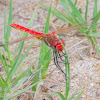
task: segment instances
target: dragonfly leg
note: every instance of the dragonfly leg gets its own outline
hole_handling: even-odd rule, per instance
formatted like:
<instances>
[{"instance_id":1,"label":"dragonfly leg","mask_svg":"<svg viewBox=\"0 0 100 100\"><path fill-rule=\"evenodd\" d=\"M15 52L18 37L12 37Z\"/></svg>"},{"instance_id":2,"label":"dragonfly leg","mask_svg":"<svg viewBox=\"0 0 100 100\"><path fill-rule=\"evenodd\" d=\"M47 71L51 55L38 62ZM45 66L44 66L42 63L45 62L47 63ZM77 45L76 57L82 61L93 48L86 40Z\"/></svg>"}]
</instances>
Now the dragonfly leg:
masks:
<instances>
[{"instance_id":1,"label":"dragonfly leg","mask_svg":"<svg viewBox=\"0 0 100 100\"><path fill-rule=\"evenodd\" d=\"M61 60L62 61L66 61L62 59L62 56L65 56L63 55L61 56L59 52L57 52L59 57Z\"/></svg>"},{"instance_id":2,"label":"dragonfly leg","mask_svg":"<svg viewBox=\"0 0 100 100\"><path fill-rule=\"evenodd\" d=\"M66 75L62 69L61 68L58 62L57 55L58 57L57 51L53 51L54 61L54 63L59 70L66 76Z\"/></svg>"},{"instance_id":3,"label":"dragonfly leg","mask_svg":"<svg viewBox=\"0 0 100 100\"><path fill-rule=\"evenodd\" d=\"M67 57L63 51L62 53L64 57Z\"/></svg>"},{"instance_id":4,"label":"dragonfly leg","mask_svg":"<svg viewBox=\"0 0 100 100\"><path fill-rule=\"evenodd\" d=\"M64 62L66 61L62 59L62 56L66 57L64 56L66 55L62 55L61 57L61 54L58 52L57 52L59 57L62 62L59 63L63 63L68 64ZM63 54L64 54L64 53L63 52Z\"/></svg>"}]
</instances>

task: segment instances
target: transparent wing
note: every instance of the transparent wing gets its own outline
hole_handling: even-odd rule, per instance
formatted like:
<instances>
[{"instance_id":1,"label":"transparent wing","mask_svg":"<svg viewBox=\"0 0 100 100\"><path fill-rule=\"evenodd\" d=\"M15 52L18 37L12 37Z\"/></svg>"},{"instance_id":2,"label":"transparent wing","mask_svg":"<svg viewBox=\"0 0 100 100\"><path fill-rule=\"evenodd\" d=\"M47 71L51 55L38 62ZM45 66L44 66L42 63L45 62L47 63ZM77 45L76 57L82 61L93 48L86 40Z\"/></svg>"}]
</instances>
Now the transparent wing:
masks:
<instances>
[{"instance_id":1,"label":"transparent wing","mask_svg":"<svg viewBox=\"0 0 100 100\"><path fill-rule=\"evenodd\" d=\"M55 34L59 32L70 30L74 30L80 28L89 26L98 25L96 24L92 24L90 25L78 26L73 26L60 29L54 31L51 33Z\"/></svg>"},{"instance_id":2,"label":"transparent wing","mask_svg":"<svg viewBox=\"0 0 100 100\"><path fill-rule=\"evenodd\" d=\"M2 44L0 44L0 48L1 47L14 44L19 42L31 39L36 38L41 39L43 36L44 38L48 35L50 34L42 34L40 35L33 35L28 37L15 40L8 43Z\"/></svg>"}]
</instances>

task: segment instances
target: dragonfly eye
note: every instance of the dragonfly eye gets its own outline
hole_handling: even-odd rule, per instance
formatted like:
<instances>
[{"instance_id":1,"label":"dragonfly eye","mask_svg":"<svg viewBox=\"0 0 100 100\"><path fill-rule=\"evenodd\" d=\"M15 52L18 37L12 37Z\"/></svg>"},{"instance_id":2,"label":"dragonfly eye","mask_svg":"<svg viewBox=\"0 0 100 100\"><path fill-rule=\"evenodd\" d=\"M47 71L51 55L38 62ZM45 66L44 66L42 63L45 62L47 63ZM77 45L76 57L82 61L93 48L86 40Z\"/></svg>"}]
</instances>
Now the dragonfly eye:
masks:
<instances>
[{"instance_id":1,"label":"dragonfly eye","mask_svg":"<svg viewBox=\"0 0 100 100\"><path fill-rule=\"evenodd\" d=\"M62 51L63 49L63 47L61 43L59 43L56 45L56 49L59 51Z\"/></svg>"}]
</instances>

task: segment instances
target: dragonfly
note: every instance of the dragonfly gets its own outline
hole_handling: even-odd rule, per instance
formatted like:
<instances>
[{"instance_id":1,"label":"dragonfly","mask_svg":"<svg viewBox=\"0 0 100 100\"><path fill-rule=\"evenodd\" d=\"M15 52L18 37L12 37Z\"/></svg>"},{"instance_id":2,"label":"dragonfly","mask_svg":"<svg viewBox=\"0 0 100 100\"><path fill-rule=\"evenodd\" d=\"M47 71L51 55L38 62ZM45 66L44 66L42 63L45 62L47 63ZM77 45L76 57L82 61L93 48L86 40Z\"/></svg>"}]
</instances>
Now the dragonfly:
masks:
<instances>
[{"instance_id":1,"label":"dragonfly","mask_svg":"<svg viewBox=\"0 0 100 100\"><path fill-rule=\"evenodd\" d=\"M23 26L16 24L10 24L10 26L16 29L21 30L28 33L32 35L31 37L28 37L17 40L12 43L7 43L10 44L17 43L17 42L26 40L34 38L40 39L42 41L48 46L53 49L53 57L54 63L59 70L65 75L66 75L64 71L62 69L59 64L58 58L60 58L61 61L65 61L62 59L62 55L59 53L62 52L65 57L65 55L63 51L65 45L65 41L61 38L58 39L56 35L58 32L66 31L67 30L78 29L79 28L88 26L89 25L81 26L68 27L60 29L59 29L50 33L45 34L43 33L37 32L33 30L27 28ZM6 46L6 44L1 44L3 45L0 45L1 46Z\"/></svg>"}]
</instances>

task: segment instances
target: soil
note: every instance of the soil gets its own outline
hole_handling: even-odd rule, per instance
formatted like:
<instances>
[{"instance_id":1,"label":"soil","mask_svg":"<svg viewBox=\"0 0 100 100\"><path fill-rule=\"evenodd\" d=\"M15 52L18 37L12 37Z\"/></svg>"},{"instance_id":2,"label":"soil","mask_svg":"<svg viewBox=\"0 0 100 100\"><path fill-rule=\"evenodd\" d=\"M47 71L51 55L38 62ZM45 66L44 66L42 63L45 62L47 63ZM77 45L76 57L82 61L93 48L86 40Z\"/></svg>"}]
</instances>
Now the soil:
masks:
<instances>
[{"instance_id":1,"label":"soil","mask_svg":"<svg viewBox=\"0 0 100 100\"><path fill-rule=\"evenodd\" d=\"M87 38L83 36L75 30L70 31L62 32L62 37L64 40L66 45L65 46L69 58L70 66L70 88L69 97L73 94L79 89L79 93L84 90L84 92L81 97L80 100L100 100L100 62L99 58L100 58L97 54L89 54L92 49L90 45L90 43ZM41 100L45 97L43 95L54 91L58 91L64 94L65 88L65 79L63 74L58 70L54 64L52 59L49 67L48 74L49 74L47 78L42 82L38 84L36 94L35 92L34 100ZM19 24L26 27L28 23L31 18L35 8L41 1L41 3L50 5L50 0L13 0L12 4L13 8L13 23ZM39 32L43 32L48 12L46 10L39 6L34 21L33 25L31 29L32 29ZM3 33L4 19L4 12L6 12L6 20L8 19L9 7L9 0L0 0L0 41L3 41L3 37L4 37ZM50 23L50 27L49 32L62 28L63 26L67 26L68 24L58 19L54 16L51 13ZM31 89L16 97L15 96L15 100L33 100L33 92ZM34 39L35 40L35 44L34 45L30 51L27 57L29 57L33 55L39 54L41 41ZM23 33L22 31L18 31L12 28L11 36L10 37L10 41L12 41L20 38L20 37ZM32 65L34 61L39 58L37 58L26 62L18 69L20 69L19 73L24 70L30 65ZM88 22L90 23L92 17L93 7L93 0L89 0L89 7ZM77 4L78 8L82 9L83 18L84 17L85 7L85 0L79 0ZM53 0L52 2L53 6L54 6L63 13L65 14L65 12L62 7L60 3L57 3L57 0ZM59 96L58 95L54 95L48 98L44 98L47 100L61 100ZM23 53L25 52L32 41L33 40L29 40L25 42L25 47L24 45ZM18 45L19 44L15 44L11 46L10 47L12 54L14 53ZM4 75L4 71L2 67L2 64L0 64L1 75ZM98 40L98 45L100 45L99 40L100 40L98 37L97 42ZM100 1L98 1L98 5L100 5ZM36 62L35 65L36 67L38 62ZM62 67L64 70L64 65ZM3 49L1 48L0 48L1 51ZM24 68L22 67L25 66Z\"/></svg>"}]
</instances>

